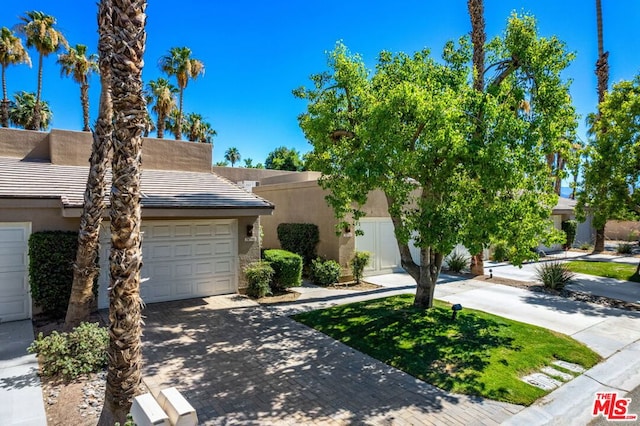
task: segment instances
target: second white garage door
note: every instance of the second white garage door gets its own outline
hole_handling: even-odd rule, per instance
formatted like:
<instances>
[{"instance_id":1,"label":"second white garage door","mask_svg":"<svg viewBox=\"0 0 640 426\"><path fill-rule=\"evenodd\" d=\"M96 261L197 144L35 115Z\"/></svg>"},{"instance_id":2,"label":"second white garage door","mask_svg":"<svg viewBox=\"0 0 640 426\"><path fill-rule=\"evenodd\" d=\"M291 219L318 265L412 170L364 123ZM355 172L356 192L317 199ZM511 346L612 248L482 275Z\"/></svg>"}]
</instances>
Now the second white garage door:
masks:
<instances>
[{"instance_id":1,"label":"second white garage door","mask_svg":"<svg viewBox=\"0 0 640 426\"><path fill-rule=\"evenodd\" d=\"M237 292L237 221L230 219L226 220L147 221L143 221L143 266L140 277L145 281L141 284L141 297L145 303L151 303L231 293ZM108 271L108 260L110 244L108 222L101 232L101 271ZM101 273L99 282L100 286L98 304L100 308L108 308L108 293L109 279L107 273Z\"/></svg>"},{"instance_id":2,"label":"second white garage door","mask_svg":"<svg viewBox=\"0 0 640 426\"><path fill-rule=\"evenodd\" d=\"M367 251L371 253L370 261L364 271L364 275L374 275L383 274L401 271L400 255L395 236L393 224L390 218L362 218L359 223L359 229L363 231L364 235L357 235L355 243L357 251Z\"/></svg>"}]
</instances>

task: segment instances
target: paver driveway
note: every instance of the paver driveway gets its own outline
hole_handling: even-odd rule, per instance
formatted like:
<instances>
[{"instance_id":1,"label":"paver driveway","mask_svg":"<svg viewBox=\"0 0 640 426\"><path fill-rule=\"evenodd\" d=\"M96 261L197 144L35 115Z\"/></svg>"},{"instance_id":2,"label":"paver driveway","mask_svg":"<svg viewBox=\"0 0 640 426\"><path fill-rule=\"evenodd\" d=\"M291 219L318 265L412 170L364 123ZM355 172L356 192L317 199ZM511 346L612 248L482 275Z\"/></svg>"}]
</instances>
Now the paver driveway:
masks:
<instances>
[{"instance_id":1,"label":"paver driveway","mask_svg":"<svg viewBox=\"0 0 640 426\"><path fill-rule=\"evenodd\" d=\"M523 407L472 397L449 394L373 359L271 310L266 309L243 297L235 295L156 304L145 307L144 346L144 380L154 395L167 386L176 386L196 409L201 424L425 424L497 424L519 411Z\"/></svg>"}]
</instances>

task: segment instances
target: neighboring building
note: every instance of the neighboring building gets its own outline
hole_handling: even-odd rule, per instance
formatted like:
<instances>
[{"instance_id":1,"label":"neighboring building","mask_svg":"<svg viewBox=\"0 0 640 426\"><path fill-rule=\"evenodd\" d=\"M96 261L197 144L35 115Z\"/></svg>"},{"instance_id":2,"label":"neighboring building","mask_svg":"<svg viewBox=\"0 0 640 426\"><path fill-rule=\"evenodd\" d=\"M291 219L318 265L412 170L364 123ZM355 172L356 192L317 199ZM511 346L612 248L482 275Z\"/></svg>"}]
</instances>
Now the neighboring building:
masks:
<instances>
[{"instance_id":1,"label":"neighboring building","mask_svg":"<svg viewBox=\"0 0 640 426\"><path fill-rule=\"evenodd\" d=\"M269 176L264 170L262 176L251 169L231 168L220 168L215 171L234 181L254 180L258 183L253 187L253 192L273 202L275 206L274 214L261 220L264 234L263 247L274 248L280 247L276 231L279 223L314 223L319 227L320 240L317 251L319 256L338 261L342 267L344 275L350 275L350 270L348 264L355 250L372 252L371 260L365 271L366 275L384 274L402 270L393 225L388 213L386 199L381 191L373 191L363 209L366 215L358 225L363 234L357 236L354 229L336 230L337 221L332 210L325 201L326 192L318 185L317 179L322 175L318 172L287 172ZM551 218L556 228L560 230L563 221L574 217L575 200L561 198L553 210ZM591 227L580 224L577 235L583 238L591 232ZM419 259L419 250L411 246L414 261ZM562 249L560 244L552 247L540 247L545 251ZM250 173L245 175L243 171Z\"/></svg>"},{"instance_id":2,"label":"neighboring building","mask_svg":"<svg viewBox=\"0 0 640 426\"><path fill-rule=\"evenodd\" d=\"M259 259L260 247L258 239L259 216L271 214L274 204L244 190L211 172L212 145L198 143L146 138L143 145L142 197L143 265L141 292L143 300L148 303L237 292L246 286L242 269L244 265ZM91 133L53 130L49 133L11 129L0 129L0 322L31 317L32 308L29 293L27 266L28 262L27 241L31 233L46 230L78 230L88 172L88 161L91 144ZM101 234L102 245L100 255L101 271L108 271L109 227L107 208ZM100 273L98 307L108 307L108 275Z\"/></svg>"}]
</instances>

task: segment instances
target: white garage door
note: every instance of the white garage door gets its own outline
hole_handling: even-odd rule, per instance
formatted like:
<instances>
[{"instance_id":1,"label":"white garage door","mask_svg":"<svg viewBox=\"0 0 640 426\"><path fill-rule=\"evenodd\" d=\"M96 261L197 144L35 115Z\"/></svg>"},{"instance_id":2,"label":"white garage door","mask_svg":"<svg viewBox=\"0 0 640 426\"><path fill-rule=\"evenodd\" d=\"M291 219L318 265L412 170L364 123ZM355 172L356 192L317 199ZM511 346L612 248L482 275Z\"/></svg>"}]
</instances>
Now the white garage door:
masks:
<instances>
[{"instance_id":1,"label":"white garage door","mask_svg":"<svg viewBox=\"0 0 640 426\"><path fill-rule=\"evenodd\" d=\"M31 301L29 291L28 272L28 241L31 230L31 223L0 223L0 322L12 321L26 319L31 317Z\"/></svg>"},{"instance_id":2,"label":"white garage door","mask_svg":"<svg viewBox=\"0 0 640 426\"><path fill-rule=\"evenodd\" d=\"M141 273L141 296L145 303L151 303L231 293L237 292L237 222L233 220L175 220L173 221L143 221L143 267ZM101 271L108 271L109 241L108 221L101 232ZM98 304L100 308L108 308L108 290L109 282L108 273L101 273L99 282L100 286Z\"/></svg>"},{"instance_id":3,"label":"white garage door","mask_svg":"<svg viewBox=\"0 0 640 426\"><path fill-rule=\"evenodd\" d=\"M357 251L367 251L371 253L371 259L368 266L365 268L364 275L370 275L383 274L401 271L400 255L395 236L393 224L390 218L365 218L360 220L359 229L363 231L364 235L357 235L355 244Z\"/></svg>"}]
</instances>

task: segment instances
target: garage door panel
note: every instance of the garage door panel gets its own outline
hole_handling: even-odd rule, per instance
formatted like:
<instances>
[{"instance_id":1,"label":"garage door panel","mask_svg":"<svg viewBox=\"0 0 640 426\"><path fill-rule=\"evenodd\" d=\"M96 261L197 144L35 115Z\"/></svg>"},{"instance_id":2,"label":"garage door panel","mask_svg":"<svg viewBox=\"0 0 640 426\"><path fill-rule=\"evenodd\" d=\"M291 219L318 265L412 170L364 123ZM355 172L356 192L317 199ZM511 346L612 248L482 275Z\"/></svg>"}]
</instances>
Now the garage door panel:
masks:
<instances>
[{"instance_id":1,"label":"garage door panel","mask_svg":"<svg viewBox=\"0 0 640 426\"><path fill-rule=\"evenodd\" d=\"M17 245L9 247L4 247L0 249L0 271L23 272L27 269L27 264L26 245Z\"/></svg>"},{"instance_id":2,"label":"garage door panel","mask_svg":"<svg viewBox=\"0 0 640 426\"><path fill-rule=\"evenodd\" d=\"M141 273L146 280L141 286L141 295L145 303L151 303L235 292L237 287L237 268L236 221L226 220L215 220L165 221L161 223L146 221L142 227L145 232L143 238L143 267ZM98 302L100 307L108 307L107 283L104 287ZM107 234L102 237L108 243ZM106 263L108 268L108 257Z\"/></svg>"},{"instance_id":3,"label":"garage door panel","mask_svg":"<svg viewBox=\"0 0 640 426\"><path fill-rule=\"evenodd\" d=\"M190 257L192 254L192 244L190 243L185 243L183 244L176 244L174 247L174 253L175 257Z\"/></svg>"},{"instance_id":4,"label":"garage door panel","mask_svg":"<svg viewBox=\"0 0 640 426\"><path fill-rule=\"evenodd\" d=\"M28 292L28 283L26 279L24 271L17 271L13 272L0 272L0 289L3 297L23 297L26 292Z\"/></svg>"},{"instance_id":5,"label":"garage door panel","mask_svg":"<svg viewBox=\"0 0 640 426\"><path fill-rule=\"evenodd\" d=\"M231 255L232 253L232 249L233 245L231 241L228 241L224 242L216 242L215 245L214 254L217 256Z\"/></svg>"},{"instance_id":6,"label":"garage door panel","mask_svg":"<svg viewBox=\"0 0 640 426\"><path fill-rule=\"evenodd\" d=\"M0 227L0 241L7 245L13 246L18 245L23 245L26 240L27 242L29 233L28 230L20 226L10 225L5 226Z\"/></svg>"},{"instance_id":7,"label":"garage door panel","mask_svg":"<svg viewBox=\"0 0 640 426\"><path fill-rule=\"evenodd\" d=\"M0 322L5 322L25 319L25 315L30 311L30 301L23 296L25 295L20 295L15 297L2 297L0 300Z\"/></svg>"}]
</instances>

